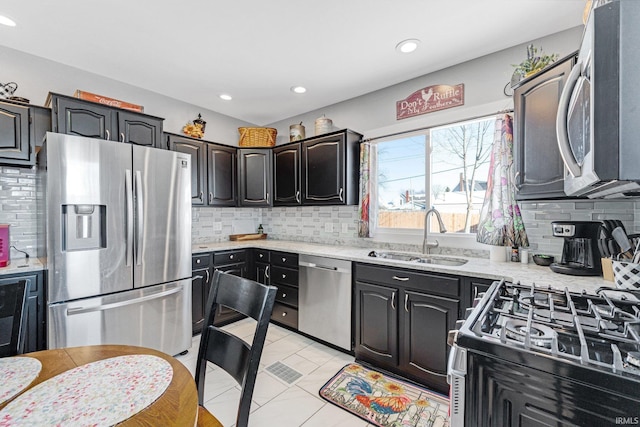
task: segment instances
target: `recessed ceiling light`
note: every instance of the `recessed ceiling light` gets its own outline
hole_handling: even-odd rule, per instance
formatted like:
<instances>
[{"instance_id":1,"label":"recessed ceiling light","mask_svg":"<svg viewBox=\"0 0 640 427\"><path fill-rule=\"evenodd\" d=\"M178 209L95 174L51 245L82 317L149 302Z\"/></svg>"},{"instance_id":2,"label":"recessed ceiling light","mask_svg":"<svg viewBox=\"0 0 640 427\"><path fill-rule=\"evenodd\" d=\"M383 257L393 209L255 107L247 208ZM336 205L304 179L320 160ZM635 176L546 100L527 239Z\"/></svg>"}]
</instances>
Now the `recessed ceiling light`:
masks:
<instances>
[{"instance_id":1,"label":"recessed ceiling light","mask_svg":"<svg viewBox=\"0 0 640 427\"><path fill-rule=\"evenodd\" d=\"M223 100L227 101L232 100L232 97L230 95L226 94L222 94L218 96Z\"/></svg>"},{"instance_id":2,"label":"recessed ceiling light","mask_svg":"<svg viewBox=\"0 0 640 427\"><path fill-rule=\"evenodd\" d=\"M420 40L416 39L408 39L403 41L402 41L396 45L396 49L398 52L405 53L410 53L416 50L420 42Z\"/></svg>"},{"instance_id":3,"label":"recessed ceiling light","mask_svg":"<svg viewBox=\"0 0 640 427\"><path fill-rule=\"evenodd\" d=\"M305 93L307 89L305 87L299 86L293 86L292 88L291 86L291 91L295 93L300 94Z\"/></svg>"},{"instance_id":4,"label":"recessed ceiling light","mask_svg":"<svg viewBox=\"0 0 640 427\"><path fill-rule=\"evenodd\" d=\"M0 24L12 27L14 27L16 26L16 22L6 16L0 15Z\"/></svg>"}]
</instances>

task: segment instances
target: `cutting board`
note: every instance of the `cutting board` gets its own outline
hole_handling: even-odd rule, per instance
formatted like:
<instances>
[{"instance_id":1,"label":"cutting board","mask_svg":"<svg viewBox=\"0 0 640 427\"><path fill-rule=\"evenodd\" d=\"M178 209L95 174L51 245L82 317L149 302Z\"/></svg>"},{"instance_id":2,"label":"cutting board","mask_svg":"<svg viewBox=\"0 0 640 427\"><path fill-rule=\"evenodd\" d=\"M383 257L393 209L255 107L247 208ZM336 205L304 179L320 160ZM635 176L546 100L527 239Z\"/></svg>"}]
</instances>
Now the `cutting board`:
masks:
<instances>
[{"instance_id":1,"label":"cutting board","mask_svg":"<svg viewBox=\"0 0 640 427\"><path fill-rule=\"evenodd\" d=\"M256 233L252 233L254 234L235 234L229 235L229 239L232 241L255 240L265 239L267 238L267 234L261 233L263 234Z\"/></svg>"}]
</instances>

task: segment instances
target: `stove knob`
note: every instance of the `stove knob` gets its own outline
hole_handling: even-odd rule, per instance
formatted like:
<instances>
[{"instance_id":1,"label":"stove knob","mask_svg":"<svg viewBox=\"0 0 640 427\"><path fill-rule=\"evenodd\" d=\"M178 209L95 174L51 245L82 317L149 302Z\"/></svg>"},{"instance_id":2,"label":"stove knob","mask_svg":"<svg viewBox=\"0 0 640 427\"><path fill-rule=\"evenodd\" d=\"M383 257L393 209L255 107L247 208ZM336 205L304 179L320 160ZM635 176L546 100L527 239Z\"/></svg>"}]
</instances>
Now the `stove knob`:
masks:
<instances>
[{"instance_id":1,"label":"stove knob","mask_svg":"<svg viewBox=\"0 0 640 427\"><path fill-rule=\"evenodd\" d=\"M457 341L458 330L450 330L449 332L448 330L447 343L449 346L453 346Z\"/></svg>"}]
</instances>

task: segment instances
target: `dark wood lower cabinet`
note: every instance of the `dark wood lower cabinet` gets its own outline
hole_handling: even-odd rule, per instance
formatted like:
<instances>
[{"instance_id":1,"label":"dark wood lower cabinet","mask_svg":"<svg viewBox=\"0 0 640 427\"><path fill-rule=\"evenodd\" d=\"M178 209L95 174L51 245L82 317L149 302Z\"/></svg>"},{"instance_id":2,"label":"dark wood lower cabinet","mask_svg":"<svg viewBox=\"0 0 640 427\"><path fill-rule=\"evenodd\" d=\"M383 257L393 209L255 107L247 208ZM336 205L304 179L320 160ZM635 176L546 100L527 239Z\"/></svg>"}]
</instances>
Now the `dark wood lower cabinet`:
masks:
<instances>
[{"instance_id":1,"label":"dark wood lower cabinet","mask_svg":"<svg viewBox=\"0 0 640 427\"><path fill-rule=\"evenodd\" d=\"M455 322L461 314L460 294L462 278L455 276L361 264L355 264L355 354L357 359L413 380L441 393L448 393L446 374L448 353L447 338L448 331L455 328Z\"/></svg>"},{"instance_id":2,"label":"dark wood lower cabinet","mask_svg":"<svg viewBox=\"0 0 640 427\"><path fill-rule=\"evenodd\" d=\"M29 273L5 275L0 278L0 287L5 284L14 283L21 280L26 280L29 284L30 290L27 299L27 322L24 352L32 352L46 349L45 321L46 315L46 303L44 295L44 289L45 285L43 272L33 272Z\"/></svg>"},{"instance_id":3,"label":"dark wood lower cabinet","mask_svg":"<svg viewBox=\"0 0 640 427\"><path fill-rule=\"evenodd\" d=\"M413 377L421 379L436 387L439 391L445 392L449 389L446 379L447 359L449 350L446 340L448 331L455 328L455 323L458 317L459 301L451 299L408 290L404 292L401 320L401 327L402 335L400 352L399 369Z\"/></svg>"},{"instance_id":4,"label":"dark wood lower cabinet","mask_svg":"<svg viewBox=\"0 0 640 427\"><path fill-rule=\"evenodd\" d=\"M356 329L355 333L356 345L356 356L382 367L392 368L398 365L398 322L397 307L398 289L389 287L365 283L356 281L355 286L356 303L355 307Z\"/></svg>"},{"instance_id":5,"label":"dark wood lower cabinet","mask_svg":"<svg viewBox=\"0 0 640 427\"><path fill-rule=\"evenodd\" d=\"M194 335L201 332L204 323L206 299L204 297L205 293L205 289L208 289L210 285L210 279L209 268L194 270L192 272L192 334Z\"/></svg>"}]
</instances>

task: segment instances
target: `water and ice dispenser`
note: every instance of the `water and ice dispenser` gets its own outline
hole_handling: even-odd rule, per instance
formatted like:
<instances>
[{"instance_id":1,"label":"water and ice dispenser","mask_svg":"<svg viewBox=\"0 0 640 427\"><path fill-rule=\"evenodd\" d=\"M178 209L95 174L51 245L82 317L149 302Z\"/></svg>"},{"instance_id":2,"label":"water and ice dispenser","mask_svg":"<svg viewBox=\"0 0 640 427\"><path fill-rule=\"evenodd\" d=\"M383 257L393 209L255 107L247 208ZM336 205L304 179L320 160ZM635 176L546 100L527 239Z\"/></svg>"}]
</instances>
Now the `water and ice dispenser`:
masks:
<instances>
[{"instance_id":1,"label":"water and ice dispenser","mask_svg":"<svg viewBox=\"0 0 640 427\"><path fill-rule=\"evenodd\" d=\"M89 250L106 248L106 205L91 205L80 204L76 205L62 205L62 251L72 251Z\"/></svg>"}]
</instances>

